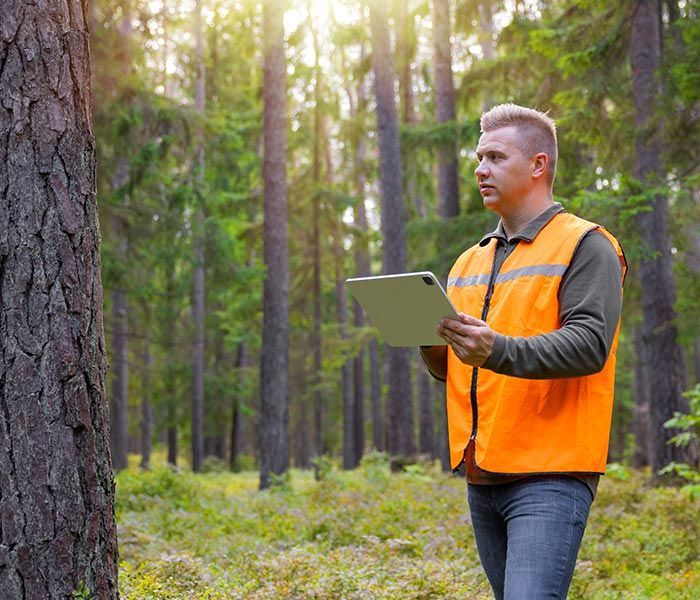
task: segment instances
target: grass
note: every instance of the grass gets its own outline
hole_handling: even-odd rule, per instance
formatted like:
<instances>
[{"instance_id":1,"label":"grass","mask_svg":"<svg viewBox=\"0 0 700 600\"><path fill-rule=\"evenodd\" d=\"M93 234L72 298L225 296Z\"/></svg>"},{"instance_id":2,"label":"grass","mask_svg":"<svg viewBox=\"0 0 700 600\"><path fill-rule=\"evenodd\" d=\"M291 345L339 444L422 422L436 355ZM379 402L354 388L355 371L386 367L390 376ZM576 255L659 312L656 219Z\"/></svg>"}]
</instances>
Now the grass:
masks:
<instances>
[{"instance_id":1,"label":"grass","mask_svg":"<svg viewBox=\"0 0 700 600\"><path fill-rule=\"evenodd\" d=\"M117 476L117 517L120 548L120 588L122 597L131 599L340 598L491 598L490 589L479 564L467 511L464 482L430 467L415 468L405 474L391 475L382 455L370 455L359 469L349 472L332 470L318 483L310 472L292 471L289 481L271 490L258 492L258 473L177 473L162 466L145 473L132 466ZM699 524L700 504L673 488L647 488L645 473L624 471L615 478L604 477L592 509L569 598L700 598Z\"/></svg>"}]
</instances>

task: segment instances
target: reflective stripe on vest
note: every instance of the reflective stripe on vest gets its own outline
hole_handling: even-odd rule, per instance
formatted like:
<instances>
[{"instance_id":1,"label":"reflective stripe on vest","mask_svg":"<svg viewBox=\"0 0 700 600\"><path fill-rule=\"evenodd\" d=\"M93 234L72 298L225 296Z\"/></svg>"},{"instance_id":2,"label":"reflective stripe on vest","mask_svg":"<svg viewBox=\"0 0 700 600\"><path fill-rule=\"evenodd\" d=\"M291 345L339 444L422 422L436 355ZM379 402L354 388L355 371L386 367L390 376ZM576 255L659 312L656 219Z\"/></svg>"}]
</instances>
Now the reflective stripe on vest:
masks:
<instances>
[{"instance_id":1,"label":"reflective stripe on vest","mask_svg":"<svg viewBox=\"0 0 700 600\"><path fill-rule=\"evenodd\" d=\"M455 468L462 462L469 439L474 438L475 447L474 458L479 468L496 473L604 472L607 455L612 411L615 360L619 331L619 322L606 364L600 372L589 376L548 380L534 380L511 377L464 365L448 347L447 402L451 464ZM560 328L558 294L560 282L583 235L596 228L610 241L620 258L624 278L626 267L621 247L612 235L597 225L567 213L559 213L543 228L532 242L520 241L493 279L490 301L486 300L497 242L494 238L485 246L474 246L458 258L448 277L448 295L458 311L485 319L494 331L508 336L529 336L547 333Z\"/></svg>"}]
</instances>

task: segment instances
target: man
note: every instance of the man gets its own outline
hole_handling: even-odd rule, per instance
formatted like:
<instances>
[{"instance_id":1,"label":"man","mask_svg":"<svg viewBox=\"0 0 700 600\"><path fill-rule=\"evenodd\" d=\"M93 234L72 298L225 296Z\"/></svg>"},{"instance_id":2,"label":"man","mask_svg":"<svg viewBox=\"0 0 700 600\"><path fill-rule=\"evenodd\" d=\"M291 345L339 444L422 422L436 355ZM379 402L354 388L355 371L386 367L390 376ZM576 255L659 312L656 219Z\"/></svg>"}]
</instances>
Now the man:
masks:
<instances>
[{"instance_id":1,"label":"man","mask_svg":"<svg viewBox=\"0 0 700 600\"><path fill-rule=\"evenodd\" d=\"M465 462L471 518L481 561L497 599L566 598L599 475L605 470L612 411L615 360L626 262L621 247L612 235L599 226L568 213L553 200L552 188L556 172L557 147L555 122L542 112L506 103L482 115L476 175L484 205L501 216L497 228L458 258L448 277L447 293L459 312L459 320L443 319L437 330L448 346L421 347L422 357L433 376L446 381L451 462L454 470Z\"/></svg>"}]
</instances>

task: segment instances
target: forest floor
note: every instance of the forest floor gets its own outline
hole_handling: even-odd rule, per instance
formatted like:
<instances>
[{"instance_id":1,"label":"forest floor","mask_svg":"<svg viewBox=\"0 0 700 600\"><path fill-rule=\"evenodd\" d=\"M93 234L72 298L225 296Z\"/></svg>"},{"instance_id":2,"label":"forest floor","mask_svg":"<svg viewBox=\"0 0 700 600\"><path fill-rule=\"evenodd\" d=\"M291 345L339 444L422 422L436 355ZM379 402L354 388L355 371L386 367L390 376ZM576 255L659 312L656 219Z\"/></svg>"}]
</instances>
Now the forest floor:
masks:
<instances>
[{"instance_id":1,"label":"forest floor","mask_svg":"<svg viewBox=\"0 0 700 600\"><path fill-rule=\"evenodd\" d=\"M384 456L375 454L367 457L360 468L346 473L329 467L319 483L309 471L292 471L290 478L271 490L258 492L258 473L214 472L199 475L158 467L143 473L135 465L117 475L117 517L120 552L120 590L123 598L138 600L186 598L196 599L355 598L359 599L490 598L490 589L480 566L469 522L464 481L429 467L416 466L399 475L390 475ZM675 488L649 488L647 474L617 466L601 482L581 548L569 599L647 598L700 599L700 504Z\"/></svg>"}]
</instances>

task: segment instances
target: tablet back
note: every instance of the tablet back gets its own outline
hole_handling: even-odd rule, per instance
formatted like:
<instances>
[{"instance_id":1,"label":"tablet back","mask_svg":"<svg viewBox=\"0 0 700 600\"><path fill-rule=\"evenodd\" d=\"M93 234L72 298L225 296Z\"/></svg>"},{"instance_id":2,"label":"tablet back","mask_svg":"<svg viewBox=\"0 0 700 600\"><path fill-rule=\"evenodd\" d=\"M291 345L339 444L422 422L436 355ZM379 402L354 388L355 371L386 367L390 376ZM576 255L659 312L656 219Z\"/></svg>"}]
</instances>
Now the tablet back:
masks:
<instances>
[{"instance_id":1,"label":"tablet back","mask_svg":"<svg viewBox=\"0 0 700 600\"><path fill-rule=\"evenodd\" d=\"M430 271L348 279L345 284L367 314L372 324L378 328L384 341L392 346L445 345L445 341L436 334L436 327L441 319L447 317L457 318L457 314L436 277Z\"/></svg>"}]
</instances>

